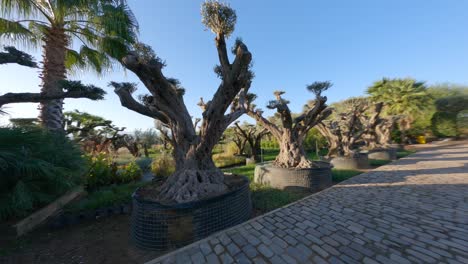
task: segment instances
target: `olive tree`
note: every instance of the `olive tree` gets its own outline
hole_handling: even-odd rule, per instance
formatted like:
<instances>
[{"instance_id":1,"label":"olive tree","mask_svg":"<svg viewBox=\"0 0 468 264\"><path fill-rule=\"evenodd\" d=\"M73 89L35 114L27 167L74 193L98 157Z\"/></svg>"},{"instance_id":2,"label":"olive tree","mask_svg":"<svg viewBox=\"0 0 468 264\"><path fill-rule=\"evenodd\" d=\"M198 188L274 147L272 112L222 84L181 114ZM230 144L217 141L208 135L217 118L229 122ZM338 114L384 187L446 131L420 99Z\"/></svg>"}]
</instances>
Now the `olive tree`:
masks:
<instances>
[{"instance_id":1,"label":"olive tree","mask_svg":"<svg viewBox=\"0 0 468 264\"><path fill-rule=\"evenodd\" d=\"M326 103L327 99L326 96L322 96L322 92L331 87L331 82L316 82L307 86L307 89L315 95L315 100L311 100L307 105L301 114L294 118L288 106L289 101L283 98L284 91L275 91L274 93L276 100L271 100L267 106L270 109L275 109L280 118L281 126L263 117L263 110L250 106L248 109L247 114L254 119L265 128L278 140L280 147L280 152L274 162L275 166L286 168L309 168L314 166L313 162L307 159L303 144L305 138L309 130L331 114L331 110Z\"/></svg>"},{"instance_id":2,"label":"olive tree","mask_svg":"<svg viewBox=\"0 0 468 264\"><path fill-rule=\"evenodd\" d=\"M322 135L327 139L329 146L327 157L329 158L340 157L352 157L356 154L353 150L354 144L361 140L365 134L370 134L368 141L372 142L377 140L376 127L379 123L379 117L382 110L382 103L376 104L374 109L372 112L370 102L365 98L351 98L335 105L333 117L329 119L321 121L317 126L317 128Z\"/></svg>"},{"instance_id":3,"label":"olive tree","mask_svg":"<svg viewBox=\"0 0 468 264\"><path fill-rule=\"evenodd\" d=\"M226 39L233 33L236 21L236 13L229 5L213 1L203 2L201 11L203 24L216 35L215 42L220 64L215 67L215 73L220 77L221 82L212 99L205 102L202 98L199 104L203 111L200 128L197 130L184 102L184 90L177 80L165 76L162 70L166 64L155 55L150 47L143 45L138 45L136 50L130 53L121 60L124 67L136 74L148 90L149 94L141 97L140 101L135 100L131 93L135 91L135 85L128 83L111 83L123 106L138 113L158 120L170 130L174 158L176 165L176 172L167 179L152 197L163 202L184 202L193 201L220 194L227 190L223 172L216 167L212 159L212 150L217 143L228 126L245 113L245 108L248 103L245 99L245 95L250 87L253 74L250 70L252 57L247 46L238 38L232 51L234 55L233 62L229 60Z\"/></svg>"},{"instance_id":4,"label":"olive tree","mask_svg":"<svg viewBox=\"0 0 468 264\"><path fill-rule=\"evenodd\" d=\"M251 157L253 159L257 162L260 161L260 156L259 158L261 147L261 141L263 137L270 133L268 130L264 128L250 124L239 125L238 122L235 122L235 132L236 136L242 138L244 143L248 143L250 147Z\"/></svg>"}]
</instances>

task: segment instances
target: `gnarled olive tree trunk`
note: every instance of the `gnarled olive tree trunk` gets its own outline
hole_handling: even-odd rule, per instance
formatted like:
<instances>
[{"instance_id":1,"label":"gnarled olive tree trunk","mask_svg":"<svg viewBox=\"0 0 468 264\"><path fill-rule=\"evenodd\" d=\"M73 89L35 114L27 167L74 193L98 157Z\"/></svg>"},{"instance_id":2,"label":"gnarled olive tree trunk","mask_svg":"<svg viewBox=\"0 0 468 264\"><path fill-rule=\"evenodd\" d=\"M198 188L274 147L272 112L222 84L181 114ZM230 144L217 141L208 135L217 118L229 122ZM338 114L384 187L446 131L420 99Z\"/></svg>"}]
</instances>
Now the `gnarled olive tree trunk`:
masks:
<instances>
[{"instance_id":1,"label":"gnarled olive tree trunk","mask_svg":"<svg viewBox=\"0 0 468 264\"><path fill-rule=\"evenodd\" d=\"M275 109L279 115L281 123L281 127L263 117L263 111L256 109L248 108L247 114L254 119L265 128L278 140L280 147L280 152L274 162L275 166L286 168L309 168L315 165L313 162L307 159L303 144L303 142L309 130L331 114L331 110L326 104L327 98L320 94L332 85L328 82L316 82L306 88L315 94L316 98L308 104L302 114L293 119L291 112L288 106L289 102L280 96L285 93L279 91L275 92L276 100L270 102L267 108Z\"/></svg>"},{"instance_id":2,"label":"gnarled olive tree trunk","mask_svg":"<svg viewBox=\"0 0 468 264\"><path fill-rule=\"evenodd\" d=\"M318 131L326 138L329 144L329 150L327 154L327 158L342 157L352 157L356 154L353 148L354 144L372 129L375 127L381 109L381 105L376 106L378 111L373 113L370 117L365 115L369 108L368 102L359 98L353 98L343 102L344 109L337 114L337 118L333 120L327 120L320 122L317 126Z\"/></svg>"}]
</instances>

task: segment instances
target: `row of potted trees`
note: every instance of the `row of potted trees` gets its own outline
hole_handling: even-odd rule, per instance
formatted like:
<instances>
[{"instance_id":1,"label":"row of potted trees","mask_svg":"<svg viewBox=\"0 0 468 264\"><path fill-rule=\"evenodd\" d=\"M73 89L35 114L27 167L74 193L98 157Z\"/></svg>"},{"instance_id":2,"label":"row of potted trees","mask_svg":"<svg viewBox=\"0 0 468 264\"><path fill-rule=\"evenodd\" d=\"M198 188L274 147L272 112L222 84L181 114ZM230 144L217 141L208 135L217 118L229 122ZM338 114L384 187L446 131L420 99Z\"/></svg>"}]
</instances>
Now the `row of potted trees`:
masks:
<instances>
[{"instance_id":1,"label":"row of potted trees","mask_svg":"<svg viewBox=\"0 0 468 264\"><path fill-rule=\"evenodd\" d=\"M275 92L275 99L269 102L268 108L275 109L280 118L279 124L269 121L253 103L256 96L249 92L254 74L251 68L252 55L243 40L237 39L232 50L233 60L229 59L226 40L233 33L237 19L235 11L226 4L215 1L207 1L202 4L202 23L215 34L215 45L219 60L215 72L221 80L218 89L209 101L201 99L199 105L203 111L201 119L193 120L184 102L184 90L178 80L164 75L163 70L165 62L157 56L149 46L142 44L135 45L135 50L120 60L123 66L137 75L149 93L136 100L132 94L137 88L131 83L111 83L123 107L157 120L167 131L168 140L172 145L176 171L164 181L137 190L133 196L132 237L138 247L161 251L187 244L217 231L243 222L251 217L249 182L246 177L225 174L213 164L212 151L226 129L245 113L253 118L273 135L280 144L280 153L272 164L261 168L259 181L280 187L307 188L318 191L331 185L331 166L329 162L308 160L303 146L303 142L309 130L315 126L326 136L330 143L329 158L354 157L351 147L361 137L366 139L366 146L370 148L385 147L387 143L387 119L380 117L381 104L377 104L369 119L364 115L371 106L352 101L350 105L353 111L338 113L326 104L327 98L321 94L332 86L330 82L316 82L306 87L316 97L309 102L301 115L293 117L282 91Z\"/></svg>"}]
</instances>

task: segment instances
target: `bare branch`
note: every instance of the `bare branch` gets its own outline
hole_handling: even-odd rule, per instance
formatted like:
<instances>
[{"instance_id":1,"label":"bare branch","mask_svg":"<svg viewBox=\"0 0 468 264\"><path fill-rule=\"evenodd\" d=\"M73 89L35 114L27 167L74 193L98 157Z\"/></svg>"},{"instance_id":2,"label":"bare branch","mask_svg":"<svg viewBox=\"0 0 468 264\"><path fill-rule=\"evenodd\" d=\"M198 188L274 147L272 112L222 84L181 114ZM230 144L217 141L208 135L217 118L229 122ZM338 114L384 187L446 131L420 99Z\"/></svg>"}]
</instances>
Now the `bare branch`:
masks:
<instances>
[{"instance_id":1,"label":"bare branch","mask_svg":"<svg viewBox=\"0 0 468 264\"><path fill-rule=\"evenodd\" d=\"M146 116L157 119L166 124L169 123L169 119L161 112L156 110L153 110L146 106L138 102L133 98L132 94L134 90L134 86L128 83L119 83L111 82L111 86L115 87L114 91L119 97L122 106Z\"/></svg>"}]
</instances>

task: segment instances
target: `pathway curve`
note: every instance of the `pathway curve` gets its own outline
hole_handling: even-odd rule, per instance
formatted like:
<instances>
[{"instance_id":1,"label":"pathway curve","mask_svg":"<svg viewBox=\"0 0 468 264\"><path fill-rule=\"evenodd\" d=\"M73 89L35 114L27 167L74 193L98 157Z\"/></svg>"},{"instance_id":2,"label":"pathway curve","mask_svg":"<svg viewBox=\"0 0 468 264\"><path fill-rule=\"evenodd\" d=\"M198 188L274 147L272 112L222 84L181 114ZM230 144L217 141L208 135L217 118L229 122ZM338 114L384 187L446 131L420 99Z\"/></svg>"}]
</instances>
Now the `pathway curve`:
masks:
<instances>
[{"instance_id":1,"label":"pathway curve","mask_svg":"<svg viewBox=\"0 0 468 264\"><path fill-rule=\"evenodd\" d=\"M355 177L290 205L220 233L154 260L150 263L386 263L468 263L468 142L422 151L388 165Z\"/></svg>"}]
</instances>

